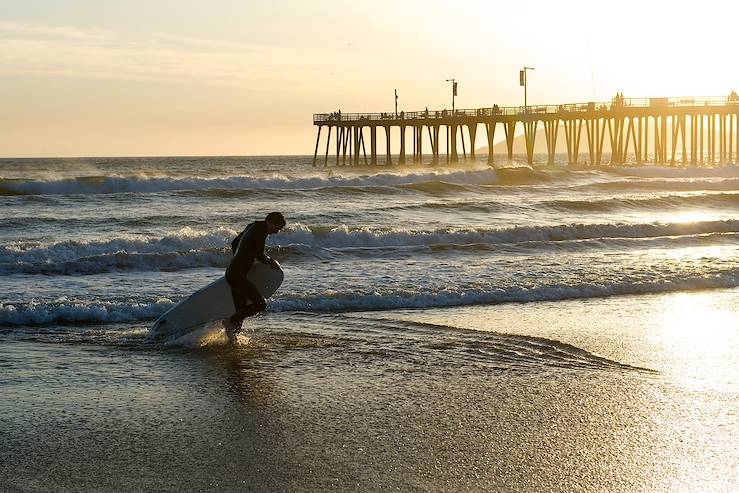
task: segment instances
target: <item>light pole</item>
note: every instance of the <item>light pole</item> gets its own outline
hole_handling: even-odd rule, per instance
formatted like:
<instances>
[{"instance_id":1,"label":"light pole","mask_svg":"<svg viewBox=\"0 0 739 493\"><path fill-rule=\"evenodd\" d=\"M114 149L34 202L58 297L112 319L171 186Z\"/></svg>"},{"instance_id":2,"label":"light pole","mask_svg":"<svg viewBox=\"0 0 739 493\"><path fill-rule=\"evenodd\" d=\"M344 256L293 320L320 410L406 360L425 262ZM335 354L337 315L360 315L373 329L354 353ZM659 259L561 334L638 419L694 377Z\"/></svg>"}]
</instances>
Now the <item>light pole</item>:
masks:
<instances>
[{"instance_id":1,"label":"light pole","mask_svg":"<svg viewBox=\"0 0 739 493\"><path fill-rule=\"evenodd\" d=\"M395 108L395 117L397 120L398 112L397 110L398 106L398 98L397 89L394 90Z\"/></svg>"},{"instance_id":2,"label":"light pole","mask_svg":"<svg viewBox=\"0 0 739 493\"><path fill-rule=\"evenodd\" d=\"M526 113L528 112L527 103L527 70L534 70L534 67L528 67L524 66L522 70L521 69L519 74L520 80L520 86L524 86L524 95L525 99L524 104L524 112Z\"/></svg>"},{"instance_id":3,"label":"light pole","mask_svg":"<svg viewBox=\"0 0 739 493\"><path fill-rule=\"evenodd\" d=\"M448 82L452 82L452 114L454 117L455 113L455 98L457 94L457 83L454 78L453 78L445 80Z\"/></svg>"}]
</instances>

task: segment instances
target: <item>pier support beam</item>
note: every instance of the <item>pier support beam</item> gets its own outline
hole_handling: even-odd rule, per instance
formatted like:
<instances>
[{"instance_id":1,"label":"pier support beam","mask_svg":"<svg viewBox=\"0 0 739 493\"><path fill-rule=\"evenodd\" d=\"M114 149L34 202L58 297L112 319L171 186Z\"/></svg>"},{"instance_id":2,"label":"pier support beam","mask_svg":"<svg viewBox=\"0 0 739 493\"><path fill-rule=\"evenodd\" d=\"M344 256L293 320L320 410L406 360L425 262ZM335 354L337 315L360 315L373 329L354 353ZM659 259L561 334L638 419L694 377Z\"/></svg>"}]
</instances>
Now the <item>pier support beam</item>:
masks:
<instances>
[{"instance_id":1,"label":"pier support beam","mask_svg":"<svg viewBox=\"0 0 739 493\"><path fill-rule=\"evenodd\" d=\"M388 125L384 126L386 138L386 165L392 165L391 148L391 127Z\"/></svg>"},{"instance_id":2,"label":"pier support beam","mask_svg":"<svg viewBox=\"0 0 739 493\"><path fill-rule=\"evenodd\" d=\"M726 154L727 156L726 147L726 130L727 124L726 119L726 115L719 115L719 121L721 122L719 125L719 164L726 164Z\"/></svg>"},{"instance_id":3,"label":"pier support beam","mask_svg":"<svg viewBox=\"0 0 739 493\"><path fill-rule=\"evenodd\" d=\"M353 146L353 150L352 165L357 166L359 165L360 143L359 127L355 125L352 128Z\"/></svg>"},{"instance_id":4,"label":"pier support beam","mask_svg":"<svg viewBox=\"0 0 739 493\"><path fill-rule=\"evenodd\" d=\"M405 132L406 126L401 124L399 128L400 132L400 151L398 163L401 165L405 164Z\"/></svg>"},{"instance_id":5,"label":"pier support beam","mask_svg":"<svg viewBox=\"0 0 739 493\"><path fill-rule=\"evenodd\" d=\"M609 127L609 133L612 151L611 162L613 164L623 164L623 157L624 151L623 146L624 140L623 136L625 123L624 117L620 116L613 118L613 125Z\"/></svg>"},{"instance_id":6,"label":"pier support beam","mask_svg":"<svg viewBox=\"0 0 739 493\"><path fill-rule=\"evenodd\" d=\"M653 117L654 125L654 163L661 163L661 138L659 130L659 116Z\"/></svg>"},{"instance_id":7,"label":"pier support beam","mask_svg":"<svg viewBox=\"0 0 739 493\"><path fill-rule=\"evenodd\" d=\"M704 140L705 126L704 128L705 122L704 116L702 113L698 115L698 125L699 143L698 164L704 164Z\"/></svg>"},{"instance_id":8,"label":"pier support beam","mask_svg":"<svg viewBox=\"0 0 739 493\"><path fill-rule=\"evenodd\" d=\"M466 162L467 156L465 145L464 131L464 127L465 126L461 125L459 127L459 131L461 139L463 154L463 158Z\"/></svg>"},{"instance_id":9,"label":"pier support beam","mask_svg":"<svg viewBox=\"0 0 739 493\"><path fill-rule=\"evenodd\" d=\"M339 165L339 161L341 144L343 140L344 128L342 127L337 127L336 140L336 156L335 165L337 166Z\"/></svg>"},{"instance_id":10,"label":"pier support beam","mask_svg":"<svg viewBox=\"0 0 739 493\"><path fill-rule=\"evenodd\" d=\"M417 162L420 163L423 161L423 125L418 126L414 127L416 131L417 139Z\"/></svg>"},{"instance_id":11,"label":"pier support beam","mask_svg":"<svg viewBox=\"0 0 739 493\"><path fill-rule=\"evenodd\" d=\"M648 122L649 124L649 117L643 117L642 125L640 127L643 132L643 141L642 152L644 163L649 161L649 128Z\"/></svg>"},{"instance_id":12,"label":"pier support beam","mask_svg":"<svg viewBox=\"0 0 739 493\"><path fill-rule=\"evenodd\" d=\"M493 120L485 123L488 146L488 156L487 161L490 166L494 163L494 138L497 122Z\"/></svg>"},{"instance_id":13,"label":"pier support beam","mask_svg":"<svg viewBox=\"0 0 739 493\"><path fill-rule=\"evenodd\" d=\"M694 115L690 115L690 161L691 165L695 165L697 161L697 134L696 115L692 114Z\"/></svg>"},{"instance_id":14,"label":"pier support beam","mask_svg":"<svg viewBox=\"0 0 739 493\"><path fill-rule=\"evenodd\" d=\"M679 115L680 127L680 133L682 148L682 153L681 160L683 165L687 164L687 154L686 131L686 115Z\"/></svg>"},{"instance_id":15,"label":"pier support beam","mask_svg":"<svg viewBox=\"0 0 739 493\"><path fill-rule=\"evenodd\" d=\"M326 145L325 155L324 166L325 168L328 164L328 157L329 145L331 137L331 133L332 127L329 126L329 130Z\"/></svg>"},{"instance_id":16,"label":"pier support beam","mask_svg":"<svg viewBox=\"0 0 739 493\"><path fill-rule=\"evenodd\" d=\"M350 140L351 134L347 127L342 127L342 165L346 165L347 152L351 153ZM350 155L350 161L351 159L351 154Z\"/></svg>"},{"instance_id":17,"label":"pier support beam","mask_svg":"<svg viewBox=\"0 0 739 493\"><path fill-rule=\"evenodd\" d=\"M555 164L555 159L557 138L559 127L559 120L555 119L556 120L546 120L543 122L547 147L547 164L551 166Z\"/></svg>"},{"instance_id":18,"label":"pier support beam","mask_svg":"<svg viewBox=\"0 0 739 493\"><path fill-rule=\"evenodd\" d=\"M452 163L458 163L457 138L457 134L458 124L451 124L450 129L450 140L451 154L450 158Z\"/></svg>"},{"instance_id":19,"label":"pier support beam","mask_svg":"<svg viewBox=\"0 0 739 493\"><path fill-rule=\"evenodd\" d=\"M606 132L607 123L605 119L603 120L598 119L596 122L596 132L598 136L596 152L596 165L599 166L602 164L602 158Z\"/></svg>"},{"instance_id":20,"label":"pier support beam","mask_svg":"<svg viewBox=\"0 0 739 493\"><path fill-rule=\"evenodd\" d=\"M734 116L732 113L728 113L727 116L727 163L733 163L734 161Z\"/></svg>"},{"instance_id":21,"label":"pier support beam","mask_svg":"<svg viewBox=\"0 0 739 493\"><path fill-rule=\"evenodd\" d=\"M438 124L429 127L430 137L432 148L432 164L438 164L439 160L439 139L440 127ZM431 130L433 127L433 136L431 136Z\"/></svg>"},{"instance_id":22,"label":"pier support beam","mask_svg":"<svg viewBox=\"0 0 739 493\"><path fill-rule=\"evenodd\" d=\"M672 117L672 127L671 138L672 136L671 145L671 150L670 165L673 166L675 165L676 157L677 146L679 131L679 121L674 114Z\"/></svg>"},{"instance_id":23,"label":"pier support beam","mask_svg":"<svg viewBox=\"0 0 739 493\"><path fill-rule=\"evenodd\" d=\"M527 161L529 165L533 164L533 159L535 140L537 126L538 120L532 121L525 121L524 123L525 141L527 157Z\"/></svg>"},{"instance_id":24,"label":"pier support beam","mask_svg":"<svg viewBox=\"0 0 739 493\"><path fill-rule=\"evenodd\" d=\"M317 154L320 139L321 131L323 127L319 125L318 130L317 137L314 154L312 165L314 167L316 166Z\"/></svg>"},{"instance_id":25,"label":"pier support beam","mask_svg":"<svg viewBox=\"0 0 739 493\"><path fill-rule=\"evenodd\" d=\"M377 127L374 125L370 125L370 164L374 166L377 164Z\"/></svg>"},{"instance_id":26,"label":"pier support beam","mask_svg":"<svg viewBox=\"0 0 739 493\"><path fill-rule=\"evenodd\" d=\"M593 166L595 162L596 144L596 135L595 119L585 119L586 130L586 134L588 145L588 149L589 165Z\"/></svg>"},{"instance_id":27,"label":"pier support beam","mask_svg":"<svg viewBox=\"0 0 739 493\"><path fill-rule=\"evenodd\" d=\"M667 129L667 115L662 115L661 122L661 131L663 142L661 148L662 152L661 161L663 164L667 162L667 138L668 134Z\"/></svg>"},{"instance_id":28,"label":"pier support beam","mask_svg":"<svg viewBox=\"0 0 739 493\"><path fill-rule=\"evenodd\" d=\"M582 119L571 119L564 121L565 133L568 156L568 164L577 166L579 158L579 147L582 125Z\"/></svg>"},{"instance_id":29,"label":"pier support beam","mask_svg":"<svg viewBox=\"0 0 739 493\"><path fill-rule=\"evenodd\" d=\"M363 155L363 161L365 166L369 165L368 164L366 149L364 135L364 127L360 125L359 130L359 143L360 143Z\"/></svg>"},{"instance_id":30,"label":"pier support beam","mask_svg":"<svg viewBox=\"0 0 739 493\"><path fill-rule=\"evenodd\" d=\"M470 159L474 160L476 159L475 150L475 144L477 127L477 123L472 124L468 124L468 132L470 139Z\"/></svg>"},{"instance_id":31,"label":"pier support beam","mask_svg":"<svg viewBox=\"0 0 739 493\"><path fill-rule=\"evenodd\" d=\"M504 129L507 147L508 161L512 161L513 157L513 145L514 137L516 122L514 121L512 122L506 122L504 125Z\"/></svg>"},{"instance_id":32,"label":"pier support beam","mask_svg":"<svg viewBox=\"0 0 739 493\"><path fill-rule=\"evenodd\" d=\"M633 145L635 159L638 159L639 147L636 137L636 126L634 117L628 117L628 127L626 127L624 138L624 143L622 151L622 164L626 162L627 160L629 145L630 141Z\"/></svg>"}]
</instances>

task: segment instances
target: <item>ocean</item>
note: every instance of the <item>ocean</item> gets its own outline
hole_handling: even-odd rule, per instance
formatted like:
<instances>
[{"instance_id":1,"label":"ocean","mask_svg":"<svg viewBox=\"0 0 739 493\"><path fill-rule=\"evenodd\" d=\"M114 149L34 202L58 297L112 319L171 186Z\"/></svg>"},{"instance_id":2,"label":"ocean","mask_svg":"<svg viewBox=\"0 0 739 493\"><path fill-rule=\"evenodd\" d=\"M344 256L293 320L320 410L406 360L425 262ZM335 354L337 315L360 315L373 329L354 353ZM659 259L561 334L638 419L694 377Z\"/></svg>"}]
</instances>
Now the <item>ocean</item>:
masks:
<instances>
[{"instance_id":1,"label":"ocean","mask_svg":"<svg viewBox=\"0 0 739 493\"><path fill-rule=\"evenodd\" d=\"M739 168L689 168L647 166L615 168L530 167L517 163L491 168L483 162L436 166L312 168L310 156L231 157L0 159L0 491L701 491L737 491L739 484ZM248 224L272 211L282 211L288 227L269 239L267 252L282 264L286 279L262 315L246 320L238 345L230 346L218 324L161 342L148 336L153 321L180 300L222 275L230 257L230 240Z\"/></svg>"}]
</instances>

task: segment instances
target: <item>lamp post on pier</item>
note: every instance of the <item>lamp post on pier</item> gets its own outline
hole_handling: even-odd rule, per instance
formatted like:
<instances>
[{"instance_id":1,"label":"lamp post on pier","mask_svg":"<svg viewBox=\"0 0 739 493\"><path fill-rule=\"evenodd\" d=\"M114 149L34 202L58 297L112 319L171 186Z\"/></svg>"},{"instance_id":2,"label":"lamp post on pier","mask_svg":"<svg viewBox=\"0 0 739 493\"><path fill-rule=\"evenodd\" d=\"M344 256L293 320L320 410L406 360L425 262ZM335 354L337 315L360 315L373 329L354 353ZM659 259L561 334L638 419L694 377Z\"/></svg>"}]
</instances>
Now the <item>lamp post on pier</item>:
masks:
<instances>
[{"instance_id":1,"label":"lamp post on pier","mask_svg":"<svg viewBox=\"0 0 739 493\"><path fill-rule=\"evenodd\" d=\"M454 78L453 78L445 80L448 82L452 82L452 114L454 117L455 113L455 98L457 94L457 83Z\"/></svg>"},{"instance_id":2,"label":"lamp post on pier","mask_svg":"<svg viewBox=\"0 0 739 493\"><path fill-rule=\"evenodd\" d=\"M524 112L528 114L527 93L527 71L535 69L532 67L528 67L524 66L519 72L520 86L524 86Z\"/></svg>"}]
</instances>

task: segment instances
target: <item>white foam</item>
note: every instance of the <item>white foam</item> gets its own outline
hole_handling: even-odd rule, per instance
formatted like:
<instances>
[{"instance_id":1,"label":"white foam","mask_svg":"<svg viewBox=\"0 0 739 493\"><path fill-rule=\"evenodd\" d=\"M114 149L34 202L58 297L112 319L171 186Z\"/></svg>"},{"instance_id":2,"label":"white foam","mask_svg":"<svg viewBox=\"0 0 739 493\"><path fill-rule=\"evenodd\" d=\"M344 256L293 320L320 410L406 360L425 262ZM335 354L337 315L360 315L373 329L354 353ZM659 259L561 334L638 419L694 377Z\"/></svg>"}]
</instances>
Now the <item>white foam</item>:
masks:
<instances>
[{"instance_id":1,"label":"white foam","mask_svg":"<svg viewBox=\"0 0 739 493\"><path fill-rule=\"evenodd\" d=\"M326 248L399 246L412 246L442 244L460 244L483 243L491 244L533 241L557 241L602 238L644 238L662 236L674 236L710 233L739 232L739 220L722 220L687 223L609 224L575 224L551 226L526 226L498 229L475 228L471 229L440 229L428 231L420 230L382 230L370 228L350 228L344 225L331 228L323 228L298 224L293 225L273 240L276 245L301 244Z\"/></svg>"},{"instance_id":2,"label":"white foam","mask_svg":"<svg viewBox=\"0 0 739 493\"><path fill-rule=\"evenodd\" d=\"M129 176L106 176L67 178L43 180L0 180L0 190L9 193L32 195L71 194L103 194L132 192L145 193L167 191L213 189L311 189L331 187L364 186L385 186L409 184L440 180L452 183L465 184L491 184L497 182L497 176L494 170L487 168L466 170L437 170L418 172L384 172L366 175L327 173L293 176L274 174L267 176L256 176L246 175L215 178L197 177L156 177L135 175Z\"/></svg>"},{"instance_id":3,"label":"white foam","mask_svg":"<svg viewBox=\"0 0 739 493\"><path fill-rule=\"evenodd\" d=\"M483 304L518 303L627 295L701 289L734 288L739 285L738 269L718 275L686 278L663 278L652 282L632 281L604 284L582 284L545 286L533 288L513 287L504 289L482 290L467 290L461 291L450 289L434 292L422 292L410 290L398 290L384 294L366 292L336 293L331 296L305 297L289 299L279 299L270 303L269 311L364 311L459 306Z\"/></svg>"},{"instance_id":4,"label":"white foam","mask_svg":"<svg viewBox=\"0 0 739 493\"><path fill-rule=\"evenodd\" d=\"M460 229L413 230L391 229L310 226L298 223L292 224L281 233L270 238L272 253L278 248L285 249L287 254L324 257L331 255L331 249L391 247L422 247L435 245L508 244L527 242L552 242L574 240L626 238L633 239L739 232L739 220L721 220L686 223L581 224L546 226L525 226L497 229L480 228ZM230 257L229 245L236 232L225 227L209 231L196 231L189 228L184 228L177 232L160 238L136 238L130 236L105 240L70 240L45 244L13 244L0 246L0 273L80 274L102 272L121 269L144 270L175 270L203 267L225 267Z\"/></svg>"},{"instance_id":5,"label":"white foam","mask_svg":"<svg viewBox=\"0 0 739 493\"><path fill-rule=\"evenodd\" d=\"M210 347L208 348L220 347L245 346L250 343L250 338L243 334L237 334L235 343L232 343L227 336L223 327L220 322L213 322L193 331L188 332L184 334L171 336L163 345L173 347L183 347L196 349Z\"/></svg>"},{"instance_id":6,"label":"white foam","mask_svg":"<svg viewBox=\"0 0 739 493\"><path fill-rule=\"evenodd\" d=\"M208 231L199 231L186 227L174 233L159 237L139 237L131 235L108 239L92 240L68 240L43 244L33 243L16 243L0 246L0 264L22 262L38 264L42 263L71 261L83 258L116 253L120 252L145 254L179 252L186 252L197 249L220 248L226 248L237 232L227 228L219 228Z\"/></svg>"},{"instance_id":7,"label":"white foam","mask_svg":"<svg viewBox=\"0 0 739 493\"><path fill-rule=\"evenodd\" d=\"M385 292L369 291L344 291L338 290L318 295L281 293L268 304L268 311L352 311L461 306L466 305L518 302L553 301L565 299L615 296L620 295L654 293L684 290L730 288L739 287L739 269L734 268L699 276L686 277L678 271L647 282L641 277L623 280L619 282L558 284L527 288L519 286L489 289L456 289L452 288L433 290L420 286L414 289L392 289ZM0 326L39 325L70 323L97 323L147 321L154 319L173 306L172 301L164 299L154 302L108 302L98 301L92 302L63 298L50 302L0 303ZM176 337L172 342L181 345L217 344L221 340L218 331L223 332L218 323L197 334L186 335L179 342Z\"/></svg>"},{"instance_id":8,"label":"white foam","mask_svg":"<svg viewBox=\"0 0 739 493\"><path fill-rule=\"evenodd\" d=\"M691 178L704 177L727 178L739 178L739 167L735 166L707 167L675 167L653 166L646 166L642 167L601 167L597 169L610 173L625 176L629 176L649 178Z\"/></svg>"},{"instance_id":9,"label":"white foam","mask_svg":"<svg viewBox=\"0 0 739 493\"><path fill-rule=\"evenodd\" d=\"M125 302L89 301L65 298L60 298L50 302L40 302L32 301L24 303L6 303L0 302L0 326L7 325L35 325L61 323L121 322L128 322L151 319L160 315L174 305L169 299L162 299L155 302Z\"/></svg>"}]
</instances>

